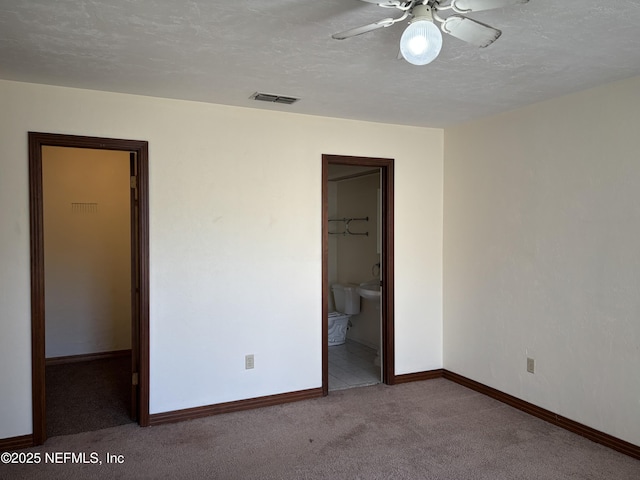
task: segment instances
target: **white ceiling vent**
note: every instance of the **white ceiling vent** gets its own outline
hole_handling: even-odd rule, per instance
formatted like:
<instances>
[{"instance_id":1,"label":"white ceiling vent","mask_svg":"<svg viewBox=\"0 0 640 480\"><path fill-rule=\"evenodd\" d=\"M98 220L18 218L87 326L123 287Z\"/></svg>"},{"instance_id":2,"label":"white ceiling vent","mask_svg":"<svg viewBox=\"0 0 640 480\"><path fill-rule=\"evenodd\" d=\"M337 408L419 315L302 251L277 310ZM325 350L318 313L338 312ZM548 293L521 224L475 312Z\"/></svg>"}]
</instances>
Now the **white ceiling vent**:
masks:
<instances>
[{"instance_id":1,"label":"white ceiling vent","mask_svg":"<svg viewBox=\"0 0 640 480\"><path fill-rule=\"evenodd\" d=\"M269 102L274 103L286 104L290 105L300 100L297 98L264 93L256 92L249 98L256 100Z\"/></svg>"}]
</instances>

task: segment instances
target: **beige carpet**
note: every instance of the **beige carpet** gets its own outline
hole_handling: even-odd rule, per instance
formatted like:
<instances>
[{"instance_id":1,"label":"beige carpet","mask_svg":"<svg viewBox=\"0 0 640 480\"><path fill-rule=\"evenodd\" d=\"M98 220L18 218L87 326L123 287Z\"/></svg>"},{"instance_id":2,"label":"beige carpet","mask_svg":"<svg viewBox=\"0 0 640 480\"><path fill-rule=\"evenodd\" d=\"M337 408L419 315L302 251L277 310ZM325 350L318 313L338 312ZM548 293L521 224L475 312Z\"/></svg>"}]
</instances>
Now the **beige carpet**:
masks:
<instances>
[{"instance_id":1,"label":"beige carpet","mask_svg":"<svg viewBox=\"0 0 640 480\"><path fill-rule=\"evenodd\" d=\"M640 462L528 415L485 396L443 379L392 386L379 385L335 392L328 397L149 428L128 425L49 439L45 446L22 450L42 454L56 452L96 452L103 465L52 464L0 466L0 478L51 479L57 478L216 479L434 479L450 480L479 479L493 480L506 479L558 480L569 479L636 480L640 479ZM104 464L106 453L123 455L124 465Z\"/></svg>"}]
</instances>

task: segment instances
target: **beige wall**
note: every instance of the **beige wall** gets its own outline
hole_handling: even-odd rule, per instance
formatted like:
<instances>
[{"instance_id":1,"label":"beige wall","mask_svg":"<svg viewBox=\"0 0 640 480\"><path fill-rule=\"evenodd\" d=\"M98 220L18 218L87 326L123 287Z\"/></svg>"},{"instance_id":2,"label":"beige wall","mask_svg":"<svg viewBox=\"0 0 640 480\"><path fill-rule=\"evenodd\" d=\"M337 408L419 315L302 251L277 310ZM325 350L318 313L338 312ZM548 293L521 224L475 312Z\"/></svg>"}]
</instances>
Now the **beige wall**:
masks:
<instances>
[{"instance_id":1,"label":"beige wall","mask_svg":"<svg viewBox=\"0 0 640 480\"><path fill-rule=\"evenodd\" d=\"M442 367L442 188L443 130L351 121L183 101L0 81L0 265L0 386L0 438L29 434L31 430L30 294L27 131L37 131L149 141L150 205L150 411L156 413L320 387L322 372L322 217L322 154L334 154L395 158L395 346L397 375ZM244 355L255 354L255 369L244 370Z\"/></svg>"},{"instance_id":2,"label":"beige wall","mask_svg":"<svg viewBox=\"0 0 640 480\"><path fill-rule=\"evenodd\" d=\"M31 433L30 311L27 131L38 131L150 140L151 387L152 413L303 389L321 385L321 153L395 158L396 374L442 368L443 131L366 123L152 98L0 81L0 265L0 405L0 439ZM640 122L640 77L446 130L445 306L444 367L636 444L640 444L639 322L640 218L638 207L637 126ZM246 353L256 353L256 369L245 372L242 362ZM536 357L536 375L525 373L526 355Z\"/></svg>"},{"instance_id":3,"label":"beige wall","mask_svg":"<svg viewBox=\"0 0 640 480\"><path fill-rule=\"evenodd\" d=\"M640 171L638 132L640 121L640 77L638 77L445 130L444 277L444 366L448 369L640 446ZM535 358L536 374L526 373L526 357Z\"/></svg>"},{"instance_id":4,"label":"beige wall","mask_svg":"<svg viewBox=\"0 0 640 480\"><path fill-rule=\"evenodd\" d=\"M131 346L130 202L129 171L129 152L124 152L43 146L42 168L43 172L43 210L45 277L46 358L127 349ZM94 204L84 207L75 204Z\"/></svg>"}]
</instances>

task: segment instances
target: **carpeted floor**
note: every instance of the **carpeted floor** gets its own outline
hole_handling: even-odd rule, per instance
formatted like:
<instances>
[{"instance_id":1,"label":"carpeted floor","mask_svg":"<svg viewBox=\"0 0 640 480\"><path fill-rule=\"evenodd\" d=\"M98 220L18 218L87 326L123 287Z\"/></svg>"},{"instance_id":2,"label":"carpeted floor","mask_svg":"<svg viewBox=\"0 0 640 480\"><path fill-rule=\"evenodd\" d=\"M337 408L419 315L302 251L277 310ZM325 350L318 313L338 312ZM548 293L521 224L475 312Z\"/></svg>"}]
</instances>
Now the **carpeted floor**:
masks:
<instances>
[{"instance_id":1,"label":"carpeted floor","mask_svg":"<svg viewBox=\"0 0 640 480\"><path fill-rule=\"evenodd\" d=\"M252 479L318 479L541 480L639 480L640 461L611 450L444 379L437 379L392 386L380 385L339 391L322 398L147 428L128 425L91 432L50 438L44 446L23 450L42 455L60 452L95 453L102 464L42 463L38 465L0 465L0 478L25 479L77 478L194 479L247 480ZM107 453L121 455L122 464L106 464Z\"/></svg>"},{"instance_id":2,"label":"carpeted floor","mask_svg":"<svg viewBox=\"0 0 640 480\"><path fill-rule=\"evenodd\" d=\"M131 356L121 356L119 357L56 365L46 366L46 403L47 437L98 430L132 422L129 417Z\"/></svg>"}]
</instances>

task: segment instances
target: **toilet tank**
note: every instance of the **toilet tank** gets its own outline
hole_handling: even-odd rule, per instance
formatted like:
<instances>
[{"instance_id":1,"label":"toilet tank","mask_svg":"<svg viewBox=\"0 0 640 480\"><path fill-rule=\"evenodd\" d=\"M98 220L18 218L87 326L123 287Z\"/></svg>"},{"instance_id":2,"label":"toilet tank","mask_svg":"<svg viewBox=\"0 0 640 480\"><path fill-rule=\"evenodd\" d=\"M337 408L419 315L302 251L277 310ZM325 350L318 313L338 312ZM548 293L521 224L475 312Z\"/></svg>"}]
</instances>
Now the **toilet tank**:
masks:
<instances>
[{"instance_id":1,"label":"toilet tank","mask_svg":"<svg viewBox=\"0 0 640 480\"><path fill-rule=\"evenodd\" d=\"M334 295L335 306L338 312L346 314L356 314L360 313L360 296L358 292L357 285L353 284L334 284L331 288Z\"/></svg>"}]
</instances>

